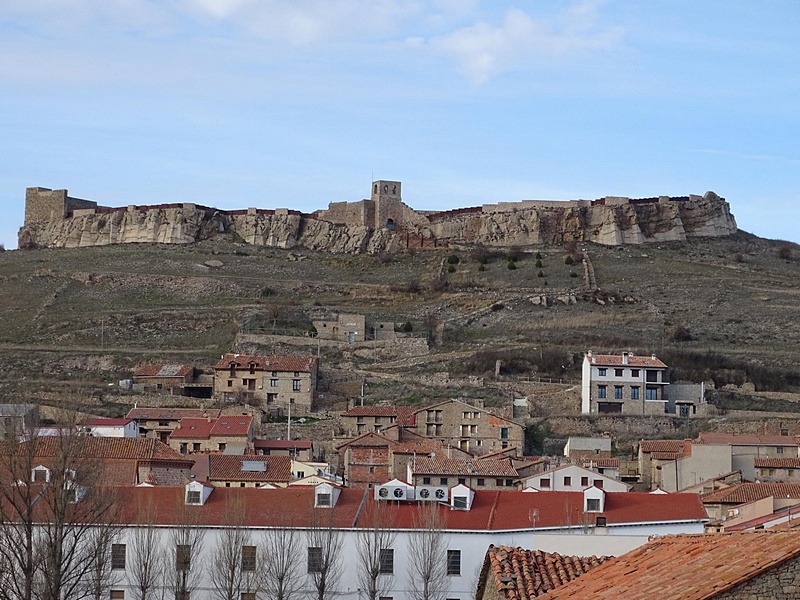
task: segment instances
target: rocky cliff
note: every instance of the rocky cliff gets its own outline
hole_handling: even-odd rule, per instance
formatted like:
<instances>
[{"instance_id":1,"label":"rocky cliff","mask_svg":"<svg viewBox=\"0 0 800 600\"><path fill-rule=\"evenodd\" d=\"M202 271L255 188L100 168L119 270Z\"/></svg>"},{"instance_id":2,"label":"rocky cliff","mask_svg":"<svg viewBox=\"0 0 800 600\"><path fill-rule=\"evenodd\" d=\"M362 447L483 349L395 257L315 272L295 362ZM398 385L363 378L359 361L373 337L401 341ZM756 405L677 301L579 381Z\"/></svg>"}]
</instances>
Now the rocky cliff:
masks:
<instances>
[{"instance_id":1,"label":"rocky cliff","mask_svg":"<svg viewBox=\"0 0 800 600\"><path fill-rule=\"evenodd\" d=\"M301 246L315 250L343 253L361 253L394 252L406 247L410 240L452 245L462 243L506 247L588 241L608 245L684 240L690 237L727 235L737 232L736 224L727 202L710 192L703 197L693 196L683 199L662 198L645 201L617 201L609 204L581 202L543 203L539 206L526 203L503 205L503 209L473 209L417 219L396 230L333 222L287 210L265 211L220 211L188 204L163 207L130 207L126 209L79 209L62 217L27 223L19 232L19 247L77 247L126 243L186 244L225 233L238 235L247 243L282 248Z\"/></svg>"}]
</instances>

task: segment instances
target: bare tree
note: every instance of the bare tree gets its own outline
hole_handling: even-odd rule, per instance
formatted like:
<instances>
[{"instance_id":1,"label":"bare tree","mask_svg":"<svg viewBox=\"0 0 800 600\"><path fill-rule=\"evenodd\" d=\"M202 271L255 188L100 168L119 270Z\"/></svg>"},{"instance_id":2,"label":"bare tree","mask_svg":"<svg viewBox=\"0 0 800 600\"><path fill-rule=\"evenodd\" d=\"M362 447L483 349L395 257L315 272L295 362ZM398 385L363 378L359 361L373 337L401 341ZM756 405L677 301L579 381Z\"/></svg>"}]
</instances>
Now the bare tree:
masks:
<instances>
[{"instance_id":1,"label":"bare tree","mask_svg":"<svg viewBox=\"0 0 800 600\"><path fill-rule=\"evenodd\" d=\"M165 565L165 578L167 582L167 586L174 594L175 600L188 600L192 592L197 589L198 575L203 569L203 540L205 531L198 521L199 514L194 510L198 507L188 506L182 500L179 509L178 525L173 528L170 533L170 540L172 547L169 551L174 551L174 562L172 573L169 564Z\"/></svg>"},{"instance_id":2,"label":"bare tree","mask_svg":"<svg viewBox=\"0 0 800 600\"><path fill-rule=\"evenodd\" d=\"M396 532L393 528L393 520L391 508L388 501L371 502L366 508L361 518L366 526L357 533L357 549L358 579L360 587L368 600L377 600L391 589L394 578L394 551L393 546L396 536Z\"/></svg>"},{"instance_id":3,"label":"bare tree","mask_svg":"<svg viewBox=\"0 0 800 600\"><path fill-rule=\"evenodd\" d=\"M212 553L212 559L209 571L215 598L222 600L239 600L243 592L256 593L261 587L261 574L265 566L263 556L264 552L259 553L249 529L245 525L245 505L237 500L230 500L226 507L226 527L221 533L220 538Z\"/></svg>"},{"instance_id":4,"label":"bare tree","mask_svg":"<svg viewBox=\"0 0 800 600\"><path fill-rule=\"evenodd\" d=\"M117 531L113 490L103 486L102 474L95 464L88 463L84 450L86 440L73 425L74 419L66 419L67 426L55 436L37 438L24 431L19 438L5 440L0 456L0 600L59 600L63 598L88 598L105 591L110 583L109 544Z\"/></svg>"},{"instance_id":5,"label":"bare tree","mask_svg":"<svg viewBox=\"0 0 800 600\"><path fill-rule=\"evenodd\" d=\"M153 600L156 596L156 592L163 581L167 562L167 557L159 531L154 525L155 519L155 507L150 497L147 504L140 505L138 513L145 523L134 528L127 550L126 570L131 588L131 594L135 600Z\"/></svg>"},{"instance_id":6,"label":"bare tree","mask_svg":"<svg viewBox=\"0 0 800 600\"><path fill-rule=\"evenodd\" d=\"M341 578L343 570L342 556L343 540L341 531L334 527L335 507L312 509L312 523L306 534L308 549L308 577L313 587L310 596L316 600L328 600L335 596L335 589Z\"/></svg>"},{"instance_id":7,"label":"bare tree","mask_svg":"<svg viewBox=\"0 0 800 600\"><path fill-rule=\"evenodd\" d=\"M448 538L444 531L444 519L437 502L419 503L414 519L414 529L408 540L409 576L409 589L413 600L444 600L448 591L447 562L448 558L447 554Z\"/></svg>"},{"instance_id":8,"label":"bare tree","mask_svg":"<svg viewBox=\"0 0 800 600\"><path fill-rule=\"evenodd\" d=\"M83 595L94 600L104 600L109 594L110 588L121 579L119 571L114 570L112 559L113 546L119 537L120 531L115 527L100 527L92 530L87 541L87 549L93 553L91 560L92 569L87 572L82 582L84 589Z\"/></svg>"},{"instance_id":9,"label":"bare tree","mask_svg":"<svg viewBox=\"0 0 800 600\"><path fill-rule=\"evenodd\" d=\"M301 538L296 528L289 523L275 525L264 532L260 547L265 557L263 576L263 585L267 596L272 600L290 600L298 596L302 588L303 579L301 571L298 567L298 557L301 551Z\"/></svg>"}]
</instances>

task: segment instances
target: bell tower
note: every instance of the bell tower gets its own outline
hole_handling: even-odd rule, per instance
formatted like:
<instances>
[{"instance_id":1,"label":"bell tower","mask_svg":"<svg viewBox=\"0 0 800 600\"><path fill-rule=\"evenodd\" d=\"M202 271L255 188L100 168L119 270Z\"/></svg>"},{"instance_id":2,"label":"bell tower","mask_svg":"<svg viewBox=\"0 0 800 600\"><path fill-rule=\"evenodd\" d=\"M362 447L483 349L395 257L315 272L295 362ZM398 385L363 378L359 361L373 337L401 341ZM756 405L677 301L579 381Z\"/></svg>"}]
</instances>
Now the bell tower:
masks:
<instances>
[{"instance_id":1,"label":"bell tower","mask_svg":"<svg viewBox=\"0 0 800 600\"><path fill-rule=\"evenodd\" d=\"M401 226L402 215L401 182L397 181L391 181L380 180L372 182L372 190L371 199L374 203L375 209L375 227L394 230Z\"/></svg>"}]
</instances>

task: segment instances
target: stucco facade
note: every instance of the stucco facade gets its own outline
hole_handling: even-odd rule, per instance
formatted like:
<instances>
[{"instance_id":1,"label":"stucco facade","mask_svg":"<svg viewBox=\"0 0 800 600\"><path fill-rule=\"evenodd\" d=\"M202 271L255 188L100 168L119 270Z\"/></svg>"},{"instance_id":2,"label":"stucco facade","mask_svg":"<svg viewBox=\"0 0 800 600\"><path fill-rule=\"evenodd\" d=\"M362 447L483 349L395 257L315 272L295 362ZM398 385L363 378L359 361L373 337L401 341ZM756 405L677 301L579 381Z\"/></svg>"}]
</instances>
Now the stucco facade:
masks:
<instances>
[{"instance_id":1,"label":"stucco facade","mask_svg":"<svg viewBox=\"0 0 800 600\"><path fill-rule=\"evenodd\" d=\"M665 415L667 400L664 389L668 383L666 379L667 366L654 355L647 357L636 356L628 352L624 352L620 355L598 355L590 351L585 355L582 367L582 383L581 390L583 414L614 414Z\"/></svg>"}]
</instances>

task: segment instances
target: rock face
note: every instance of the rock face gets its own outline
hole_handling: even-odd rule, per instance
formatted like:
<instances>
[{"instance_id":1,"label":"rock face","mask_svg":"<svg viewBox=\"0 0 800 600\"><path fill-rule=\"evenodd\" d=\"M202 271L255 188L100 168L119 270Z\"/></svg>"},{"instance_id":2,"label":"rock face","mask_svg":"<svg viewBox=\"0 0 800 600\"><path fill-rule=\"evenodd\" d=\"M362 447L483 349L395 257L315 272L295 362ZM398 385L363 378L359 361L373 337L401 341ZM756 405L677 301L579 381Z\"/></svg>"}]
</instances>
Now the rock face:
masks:
<instances>
[{"instance_id":1,"label":"rock face","mask_svg":"<svg viewBox=\"0 0 800 600\"><path fill-rule=\"evenodd\" d=\"M460 244L478 244L500 247L586 242L613 245L685 240L690 237L731 235L737 231L736 224L727 202L713 193L676 199L665 197L634 201L617 198L598 201L550 202L524 201L428 215L417 212L412 220L406 215L400 228L370 227L357 223L338 223L325 219L325 213L306 215L284 209L268 210L225 211L185 204L106 209L89 202L67 197L65 189L54 192L41 188L30 188L26 203L26 222L19 234L19 247L77 247L129 243L187 244L224 233L236 234L250 244L290 249L296 246L337 253L366 253L395 252L407 247L413 238L421 246Z\"/></svg>"}]
</instances>

